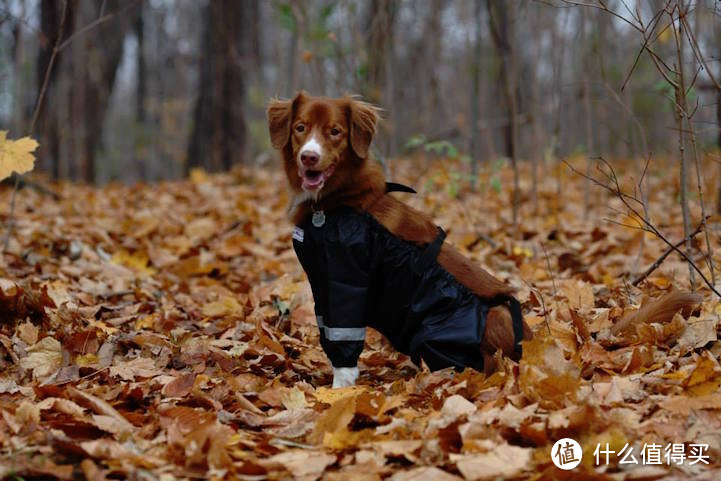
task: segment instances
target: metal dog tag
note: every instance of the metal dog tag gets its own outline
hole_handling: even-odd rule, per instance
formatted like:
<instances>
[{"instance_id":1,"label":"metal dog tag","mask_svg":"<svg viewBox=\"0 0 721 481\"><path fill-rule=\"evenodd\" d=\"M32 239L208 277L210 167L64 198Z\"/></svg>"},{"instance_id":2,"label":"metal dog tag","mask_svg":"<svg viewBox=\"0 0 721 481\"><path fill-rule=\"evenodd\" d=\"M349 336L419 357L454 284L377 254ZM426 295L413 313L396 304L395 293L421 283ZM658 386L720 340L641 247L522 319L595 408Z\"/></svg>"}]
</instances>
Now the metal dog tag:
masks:
<instances>
[{"instance_id":1,"label":"metal dog tag","mask_svg":"<svg viewBox=\"0 0 721 481\"><path fill-rule=\"evenodd\" d=\"M325 223L325 216L324 211L321 210L313 212L312 217L312 222L313 226L318 227L322 227Z\"/></svg>"}]
</instances>

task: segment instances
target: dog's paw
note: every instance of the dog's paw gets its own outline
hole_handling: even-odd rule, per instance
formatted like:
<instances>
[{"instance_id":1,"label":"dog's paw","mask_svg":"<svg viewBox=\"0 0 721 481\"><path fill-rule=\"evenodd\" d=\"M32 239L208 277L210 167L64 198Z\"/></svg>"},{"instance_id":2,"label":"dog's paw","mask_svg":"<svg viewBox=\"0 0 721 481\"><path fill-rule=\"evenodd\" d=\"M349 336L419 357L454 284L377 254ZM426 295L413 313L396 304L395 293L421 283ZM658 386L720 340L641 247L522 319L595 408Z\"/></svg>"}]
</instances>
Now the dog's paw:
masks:
<instances>
[{"instance_id":1,"label":"dog's paw","mask_svg":"<svg viewBox=\"0 0 721 481\"><path fill-rule=\"evenodd\" d=\"M339 368L333 367L333 381L332 388L339 388L351 386L355 385L356 380L359 376L359 371L358 367L346 368Z\"/></svg>"}]
</instances>

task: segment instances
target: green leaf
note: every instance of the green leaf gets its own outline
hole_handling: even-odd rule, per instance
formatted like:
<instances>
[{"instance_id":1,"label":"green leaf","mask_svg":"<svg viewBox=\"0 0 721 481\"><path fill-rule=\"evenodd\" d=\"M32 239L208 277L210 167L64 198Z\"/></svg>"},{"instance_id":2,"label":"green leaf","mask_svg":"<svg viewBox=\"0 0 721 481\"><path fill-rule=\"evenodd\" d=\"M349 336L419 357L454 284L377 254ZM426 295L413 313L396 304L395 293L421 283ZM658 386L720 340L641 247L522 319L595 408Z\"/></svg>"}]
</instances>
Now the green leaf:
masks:
<instances>
[{"instance_id":1,"label":"green leaf","mask_svg":"<svg viewBox=\"0 0 721 481\"><path fill-rule=\"evenodd\" d=\"M405 146L406 151L407 150L411 150L419 147L423 145L426 141L426 139L424 135L420 134L412 136L406 143Z\"/></svg>"},{"instance_id":2,"label":"green leaf","mask_svg":"<svg viewBox=\"0 0 721 481\"><path fill-rule=\"evenodd\" d=\"M458 157L458 150L452 143L445 141L445 145L447 152L448 157L453 158L455 158L454 159Z\"/></svg>"},{"instance_id":3,"label":"green leaf","mask_svg":"<svg viewBox=\"0 0 721 481\"><path fill-rule=\"evenodd\" d=\"M290 305L288 302L283 300L279 298L275 298L273 302L274 306L279 312L280 315L283 316L288 315L290 312Z\"/></svg>"},{"instance_id":4,"label":"green leaf","mask_svg":"<svg viewBox=\"0 0 721 481\"><path fill-rule=\"evenodd\" d=\"M367 63L363 62L365 63L360 64L356 70L356 76L361 80L366 80L368 76L368 67Z\"/></svg>"},{"instance_id":5,"label":"green leaf","mask_svg":"<svg viewBox=\"0 0 721 481\"><path fill-rule=\"evenodd\" d=\"M279 23L281 27L287 30L291 31L295 31L296 27L295 19L292 12L292 6L288 3L280 3L276 5L278 5Z\"/></svg>"},{"instance_id":6,"label":"green leaf","mask_svg":"<svg viewBox=\"0 0 721 481\"><path fill-rule=\"evenodd\" d=\"M438 155L444 155L450 158L458 158L458 149L450 142L446 140L440 140L433 142L428 143L424 146L426 151L430 151Z\"/></svg>"},{"instance_id":7,"label":"green leaf","mask_svg":"<svg viewBox=\"0 0 721 481\"><path fill-rule=\"evenodd\" d=\"M430 142L425 145L425 150L439 155L442 153L444 146L443 141L433 141L435 142Z\"/></svg>"},{"instance_id":8,"label":"green leaf","mask_svg":"<svg viewBox=\"0 0 721 481\"><path fill-rule=\"evenodd\" d=\"M500 177L496 176L495 176L490 179L490 184L492 189L498 194L500 194L502 189L502 186Z\"/></svg>"},{"instance_id":9,"label":"green leaf","mask_svg":"<svg viewBox=\"0 0 721 481\"><path fill-rule=\"evenodd\" d=\"M320 16L321 20L325 23L332 13L336 6L335 2L324 6L321 10L320 12Z\"/></svg>"}]
</instances>

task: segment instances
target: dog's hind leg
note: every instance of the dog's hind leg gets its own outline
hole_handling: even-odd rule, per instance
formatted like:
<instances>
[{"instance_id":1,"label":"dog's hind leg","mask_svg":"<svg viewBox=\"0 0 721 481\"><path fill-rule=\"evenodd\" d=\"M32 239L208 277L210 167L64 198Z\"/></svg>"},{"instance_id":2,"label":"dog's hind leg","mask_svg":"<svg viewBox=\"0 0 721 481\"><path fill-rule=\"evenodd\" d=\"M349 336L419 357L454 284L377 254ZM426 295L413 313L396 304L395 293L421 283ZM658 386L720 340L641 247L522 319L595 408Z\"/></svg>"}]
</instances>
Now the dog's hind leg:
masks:
<instances>
[{"instance_id":1,"label":"dog's hind leg","mask_svg":"<svg viewBox=\"0 0 721 481\"><path fill-rule=\"evenodd\" d=\"M481 345L481 352L484 357L484 371L488 374L496 370L496 364L493 358L494 353L499 350L506 356L517 362L520 358L520 354L514 349L515 341L512 318L508 308L504 305L499 305L490 309L487 314L485 331ZM530 340L532 337L532 332L529 326L523 321L523 340Z\"/></svg>"}]
</instances>

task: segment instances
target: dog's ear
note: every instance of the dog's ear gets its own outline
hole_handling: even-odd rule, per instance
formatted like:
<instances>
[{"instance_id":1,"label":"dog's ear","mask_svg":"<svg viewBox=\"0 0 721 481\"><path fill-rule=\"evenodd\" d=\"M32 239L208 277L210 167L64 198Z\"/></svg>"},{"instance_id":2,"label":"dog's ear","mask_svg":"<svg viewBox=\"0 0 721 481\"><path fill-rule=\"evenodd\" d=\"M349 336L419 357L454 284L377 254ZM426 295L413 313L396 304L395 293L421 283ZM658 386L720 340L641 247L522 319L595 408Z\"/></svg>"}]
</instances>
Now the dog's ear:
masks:
<instances>
[{"instance_id":1,"label":"dog's ear","mask_svg":"<svg viewBox=\"0 0 721 481\"><path fill-rule=\"evenodd\" d=\"M267 111L268 126L272 147L280 151L286 146L290 139L291 122L295 111L304 97L304 92L299 92L293 100L283 100L273 99L269 104Z\"/></svg>"},{"instance_id":2,"label":"dog's ear","mask_svg":"<svg viewBox=\"0 0 721 481\"><path fill-rule=\"evenodd\" d=\"M350 145L357 156L362 159L366 158L368 154L368 150L376 132L376 126L378 119L378 109L372 105L358 100L350 99L349 105L350 113Z\"/></svg>"}]
</instances>

